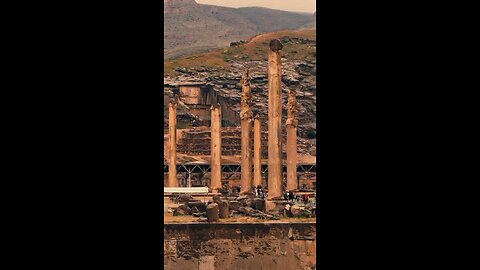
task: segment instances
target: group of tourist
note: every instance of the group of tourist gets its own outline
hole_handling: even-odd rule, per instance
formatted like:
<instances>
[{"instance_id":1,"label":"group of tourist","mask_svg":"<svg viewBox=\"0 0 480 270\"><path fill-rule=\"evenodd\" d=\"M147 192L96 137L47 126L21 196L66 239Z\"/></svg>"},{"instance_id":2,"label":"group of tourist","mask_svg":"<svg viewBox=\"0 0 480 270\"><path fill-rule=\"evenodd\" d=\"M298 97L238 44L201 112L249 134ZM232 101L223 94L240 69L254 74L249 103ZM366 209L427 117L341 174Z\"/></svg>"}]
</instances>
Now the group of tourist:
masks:
<instances>
[{"instance_id":1,"label":"group of tourist","mask_svg":"<svg viewBox=\"0 0 480 270\"><path fill-rule=\"evenodd\" d=\"M308 194L298 195L294 195L296 194L292 191L288 191L288 189L284 194L284 199L293 203L297 202L303 202L305 205L308 204L309 200L310 199Z\"/></svg>"},{"instance_id":2,"label":"group of tourist","mask_svg":"<svg viewBox=\"0 0 480 270\"><path fill-rule=\"evenodd\" d=\"M257 185L259 186L253 186L252 191L253 195L256 197L260 197L262 199L266 199L267 195L266 189L265 191L261 185Z\"/></svg>"}]
</instances>

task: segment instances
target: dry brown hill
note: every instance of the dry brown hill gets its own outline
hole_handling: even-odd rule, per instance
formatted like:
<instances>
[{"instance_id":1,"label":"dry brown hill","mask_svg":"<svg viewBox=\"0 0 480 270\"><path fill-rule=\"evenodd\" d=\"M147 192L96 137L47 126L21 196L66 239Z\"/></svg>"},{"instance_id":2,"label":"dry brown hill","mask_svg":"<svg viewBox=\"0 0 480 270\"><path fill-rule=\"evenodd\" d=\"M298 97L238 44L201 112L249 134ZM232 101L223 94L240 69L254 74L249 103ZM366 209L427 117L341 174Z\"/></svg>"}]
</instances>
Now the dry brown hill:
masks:
<instances>
[{"instance_id":1,"label":"dry brown hill","mask_svg":"<svg viewBox=\"0 0 480 270\"><path fill-rule=\"evenodd\" d=\"M164 55L166 59L201 51L212 50L210 49L226 46L233 41L243 40L261 33L292 29L297 29L310 22L312 18L311 14L298 13L254 7L244 8L231 8L199 4L192 0L164 0L164 42L165 46Z\"/></svg>"},{"instance_id":2,"label":"dry brown hill","mask_svg":"<svg viewBox=\"0 0 480 270\"><path fill-rule=\"evenodd\" d=\"M232 63L239 62L246 62L260 60L266 60L268 49L268 42L273 39L281 39L288 38L291 42L284 44L284 48L282 51L282 56L290 60L314 61L316 56L316 46L311 46L314 44L304 44L300 41L316 41L316 30L312 29L302 29L304 30L282 31L258 35L250 39L245 43L238 46L232 46L214 50L189 56L181 57L164 61L165 75L176 75L175 69L182 68L192 69L203 68L213 68L229 70Z\"/></svg>"}]
</instances>

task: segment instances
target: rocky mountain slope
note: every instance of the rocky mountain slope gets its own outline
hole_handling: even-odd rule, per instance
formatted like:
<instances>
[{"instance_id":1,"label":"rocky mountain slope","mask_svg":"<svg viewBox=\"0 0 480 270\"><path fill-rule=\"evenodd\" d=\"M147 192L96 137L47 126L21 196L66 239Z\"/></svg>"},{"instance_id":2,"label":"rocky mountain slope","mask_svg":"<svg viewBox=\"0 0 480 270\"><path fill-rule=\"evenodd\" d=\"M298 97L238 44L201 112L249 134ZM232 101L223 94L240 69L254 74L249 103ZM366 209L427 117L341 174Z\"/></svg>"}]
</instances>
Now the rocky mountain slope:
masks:
<instances>
[{"instance_id":1,"label":"rocky mountain slope","mask_svg":"<svg viewBox=\"0 0 480 270\"><path fill-rule=\"evenodd\" d=\"M165 46L164 57L168 59L201 51L205 51L214 48L226 46L233 41L243 40L262 33L282 30L297 29L312 22L312 14L297 13L256 7L240 8L232 8L199 4L192 0L164 0L164 42Z\"/></svg>"},{"instance_id":2,"label":"rocky mountain slope","mask_svg":"<svg viewBox=\"0 0 480 270\"><path fill-rule=\"evenodd\" d=\"M175 83L192 81L199 82L209 85L223 96L230 107L236 112L240 112L241 88L241 77L247 68L250 72L253 97L253 112L261 117L263 123L266 123L268 112L268 85L267 70L268 64L267 57L269 40L276 38L280 39L284 46L282 53L282 78L283 120L286 119L287 94L290 89L297 89L297 94L299 122L299 148L307 152L315 149L315 140L308 139L315 136L316 118L316 37L315 30L307 29L303 30L274 32L257 36L244 43L236 44L222 49L181 58L164 62L165 71L164 78L164 85L171 85Z\"/></svg>"}]
</instances>

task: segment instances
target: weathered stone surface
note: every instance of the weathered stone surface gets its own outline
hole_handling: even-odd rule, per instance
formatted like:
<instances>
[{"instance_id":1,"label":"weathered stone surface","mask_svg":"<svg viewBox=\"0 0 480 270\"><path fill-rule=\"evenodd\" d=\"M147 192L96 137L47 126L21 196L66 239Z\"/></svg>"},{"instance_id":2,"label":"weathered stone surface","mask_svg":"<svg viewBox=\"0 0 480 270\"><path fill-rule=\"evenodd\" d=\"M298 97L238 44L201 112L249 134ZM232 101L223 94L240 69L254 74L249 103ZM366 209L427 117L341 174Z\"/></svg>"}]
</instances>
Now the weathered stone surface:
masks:
<instances>
[{"instance_id":1,"label":"weathered stone surface","mask_svg":"<svg viewBox=\"0 0 480 270\"><path fill-rule=\"evenodd\" d=\"M282 49L283 47L282 43L277 39L273 39L275 40L271 40L269 46L272 51L278 51Z\"/></svg>"},{"instance_id":2,"label":"weathered stone surface","mask_svg":"<svg viewBox=\"0 0 480 270\"><path fill-rule=\"evenodd\" d=\"M238 212L246 215L250 215L254 213L254 209L250 207L240 207L238 211Z\"/></svg>"},{"instance_id":3,"label":"weathered stone surface","mask_svg":"<svg viewBox=\"0 0 480 270\"><path fill-rule=\"evenodd\" d=\"M289 203L283 202L285 203L275 203L275 206L271 209L266 211L270 214L280 216L285 216L292 217L291 213L289 212L291 204Z\"/></svg>"},{"instance_id":4,"label":"weathered stone surface","mask_svg":"<svg viewBox=\"0 0 480 270\"><path fill-rule=\"evenodd\" d=\"M221 132L222 126L222 117L221 106L217 105L212 105L211 110L211 148L211 184L210 188L213 190L221 190L222 188L221 177L222 179L221 166L221 158L222 154L221 150L222 148Z\"/></svg>"},{"instance_id":5,"label":"weathered stone surface","mask_svg":"<svg viewBox=\"0 0 480 270\"><path fill-rule=\"evenodd\" d=\"M291 212L293 216L299 216L301 212L302 208L298 206L294 205L290 208L290 212Z\"/></svg>"},{"instance_id":6,"label":"weathered stone surface","mask_svg":"<svg viewBox=\"0 0 480 270\"><path fill-rule=\"evenodd\" d=\"M252 161L251 148L252 150L251 141L251 129L253 118L253 113L251 108L252 102L252 97L250 83L250 78L248 70L247 70L243 79L242 80L242 86L241 109L240 113L241 123L241 193L250 193L252 186Z\"/></svg>"},{"instance_id":7,"label":"weathered stone surface","mask_svg":"<svg viewBox=\"0 0 480 270\"><path fill-rule=\"evenodd\" d=\"M238 211L240 207L244 206L243 205L241 202L237 201L229 201L229 208L232 210Z\"/></svg>"},{"instance_id":8,"label":"weathered stone surface","mask_svg":"<svg viewBox=\"0 0 480 270\"><path fill-rule=\"evenodd\" d=\"M244 195L242 196L240 196L235 199L238 201L240 201L248 199L248 196Z\"/></svg>"},{"instance_id":9,"label":"weathered stone surface","mask_svg":"<svg viewBox=\"0 0 480 270\"><path fill-rule=\"evenodd\" d=\"M164 257L169 269L199 269L200 262L206 256L214 256L214 268L227 270L248 269L300 269L315 269L316 265L316 240L316 228L314 223L297 223L265 223L235 224L207 223L191 225L179 224L166 224L164 231ZM199 232L209 237L200 238L195 237ZM207 218L199 219L199 222L205 222Z\"/></svg>"},{"instance_id":10,"label":"weathered stone surface","mask_svg":"<svg viewBox=\"0 0 480 270\"><path fill-rule=\"evenodd\" d=\"M177 154L176 139L177 111L177 97L170 100L169 107L169 147L169 155L168 164L169 168L168 181L168 187L178 187L178 181L176 167L177 160L176 158Z\"/></svg>"},{"instance_id":11,"label":"weathered stone surface","mask_svg":"<svg viewBox=\"0 0 480 270\"><path fill-rule=\"evenodd\" d=\"M184 203L189 202L194 200L192 196L190 195L189 195L182 194L177 197L177 202L182 203Z\"/></svg>"},{"instance_id":12,"label":"weathered stone surface","mask_svg":"<svg viewBox=\"0 0 480 270\"><path fill-rule=\"evenodd\" d=\"M311 211L306 209L302 209L300 212L300 216L306 217L309 218L313 216L313 215Z\"/></svg>"},{"instance_id":13,"label":"weathered stone surface","mask_svg":"<svg viewBox=\"0 0 480 270\"><path fill-rule=\"evenodd\" d=\"M265 212L265 200L263 200L259 198L254 198L256 199L253 199L252 205L251 207L256 210L258 210L264 212Z\"/></svg>"},{"instance_id":14,"label":"weathered stone surface","mask_svg":"<svg viewBox=\"0 0 480 270\"><path fill-rule=\"evenodd\" d=\"M221 197L219 195L215 195L212 197L212 201L215 203L219 204L221 201Z\"/></svg>"},{"instance_id":15,"label":"weathered stone surface","mask_svg":"<svg viewBox=\"0 0 480 270\"><path fill-rule=\"evenodd\" d=\"M282 94L281 79L282 75L281 70L282 66L281 62L280 50L284 47L278 39L275 39L270 42L270 49L268 53L268 93L269 97L268 102L268 180L269 199L274 199L282 196L283 191L282 188L282 137Z\"/></svg>"},{"instance_id":16,"label":"weathered stone surface","mask_svg":"<svg viewBox=\"0 0 480 270\"><path fill-rule=\"evenodd\" d=\"M243 200L243 205L246 207L252 207L253 205L253 200L255 199L251 198L247 198L246 200Z\"/></svg>"},{"instance_id":17,"label":"weathered stone surface","mask_svg":"<svg viewBox=\"0 0 480 270\"><path fill-rule=\"evenodd\" d=\"M229 206L228 201L222 200L221 200L218 205L219 205L219 217L223 219L229 217Z\"/></svg>"},{"instance_id":18,"label":"weathered stone surface","mask_svg":"<svg viewBox=\"0 0 480 270\"><path fill-rule=\"evenodd\" d=\"M253 185L258 187L258 186L262 184L262 176L261 161L262 145L261 132L262 134L260 117L261 116L257 115L254 118L254 152L253 165L254 169L253 180Z\"/></svg>"},{"instance_id":19,"label":"weathered stone surface","mask_svg":"<svg viewBox=\"0 0 480 270\"><path fill-rule=\"evenodd\" d=\"M207 215L207 218L208 222L214 222L219 220L219 208L218 204L214 203L212 203L207 206L207 212L206 210Z\"/></svg>"},{"instance_id":20,"label":"weathered stone surface","mask_svg":"<svg viewBox=\"0 0 480 270\"><path fill-rule=\"evenodd\" d=\"M197 208L199 212L206 212L207 206L205 203L201 202L187 202L189 203L185 204L191 208L195 207L196 208Z\"/></svg>"},{"instance_id":21,"label":"weathered stone surface","mask_svg":"<svg viewBox=\"0 0 480 270\"><path fill-rule=\"evenodd\" d=\"M192 216L197 217L206 217L206 212L197 212L192 214L194 215Z\"/></svg>"},{"instance_id":22,"label":"weathered stone surface","mask_svg":"<svg viewBox=\"0 0 480 270\"><path fill-rule=\"evenodd\" d=\"M191 214L191 210L188 206L184 205L181 205L175 209L173 213L174 216L186 215L190 215Z\"/></svg>"},{"instance_id":23,"label":"weathered stone surface","mask_svg":"<svg viewBox=\"0 0 480 270\"><path fill-rule=\"evenodd\" d=\"M296 91L293 89L291 89L288 94L288 103L287 105L288 111L286 123L287 135L287 184L286 186L287 190L298 190L297 165L297 132L298 120L297 116L298 112L297 107Z\"/></svg>"},{"instance_id":24,"label":"weathered stone surface","mask_svg":"<svg viewBox=\"0 0 480 270\"><path fill-rule=\"evenodd\" d=\"M293 215L291 211L291 206L290 204L286 204L284 207L284 214L288 217L293 217Z\"/></svg>"}]
</instances>

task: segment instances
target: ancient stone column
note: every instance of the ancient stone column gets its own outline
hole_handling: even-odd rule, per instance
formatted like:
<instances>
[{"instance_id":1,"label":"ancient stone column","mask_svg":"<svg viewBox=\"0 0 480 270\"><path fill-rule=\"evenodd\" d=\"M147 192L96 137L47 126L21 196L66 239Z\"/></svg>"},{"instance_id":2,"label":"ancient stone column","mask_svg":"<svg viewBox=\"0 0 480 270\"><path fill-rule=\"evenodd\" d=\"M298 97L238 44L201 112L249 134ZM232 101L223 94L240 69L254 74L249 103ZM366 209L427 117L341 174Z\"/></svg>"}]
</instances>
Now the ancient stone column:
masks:
<instances>
[{"instance_id":1,"label":"ancient stone column","mask_svg":"<svg viewBox=\"0 0 480 270\"><path fill-rule=\"evenodd\" d=\"M242 84L242 88L243 92L241 100L241 110L240 114L241 122L241 193L247 193L251 192L252 188L252 175L251 134L253 115L251 108L252 100L251 90L250 83L249 74L247 70L243 79Z\"/></svg>"},{"instance_id":2,"label":"ancient stone column","mask_svg":"<svg viewBox=\"0 0 480 270\"><path fill-rule=\"evenodd\" d=\"M221 109L220 105L213 105L211 108L211 185L212 193L215 189L218 193L222 187L221 180L221 120L222 118L221 113Z\"/></svg>"},{"instance_id":3,"label":"ancient stone column","mask_svg":"<svg viewBox=\"0 0 480 270\"><path fill-rule=\"evenodd\" d=\"M261 167L261 152L262 154L261 145L261 124L259 116L257 115L254 119L254 156L253 161L254 171L253 186L257 186L262 184Z\"/></svg>"},{"instance_id":4,"label":"ancient stone column","mask_svg":"<svg viewBox=\"0 0 480 270\"><path fill-rule=\"evenodd\" d=\"M169 168L168 177L168 187L178 187L177 170L176 165L177 161L176 156L176 125L177 121L176 117L177 101L177 97L175 96L169 101L169 155L168 164Z\"/></svg>"},{"instance_id":5,"label":"ancient stone column","mask_svg":"<svg viewBox=\"0 0 480 270\"><path fill-rule=\"evenodd\" d=\"M287 119L286 123L287 135L287 184L286 186L287 190L298 190L297 173L297 129L298 125L297 114L296 93L294 89L290 90L288 95L287 112Z\"/></svg>"},{"instance_id":6,"label":"ancient stone column","mask_svg":"<svg viewBox=\"0 0 480 270\"><path fill-rule=\"evenodd\" d=\"M273 199L281 197L283 192L282 187L282 124L281 119L282 113L281 80L281 60L280 51L283 47L282 43L277 39L271 41L269 45L270 49L268 55L268 92L269 96L268 101L268 178L268 198Z\"/></svg>"}]
</instances>

